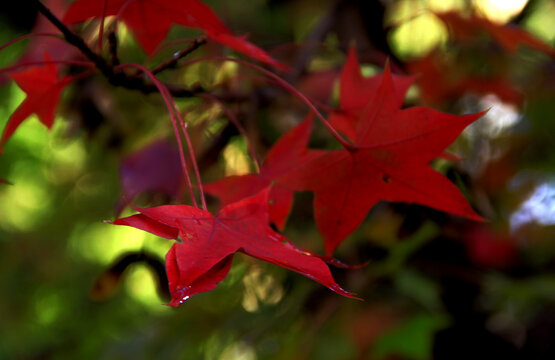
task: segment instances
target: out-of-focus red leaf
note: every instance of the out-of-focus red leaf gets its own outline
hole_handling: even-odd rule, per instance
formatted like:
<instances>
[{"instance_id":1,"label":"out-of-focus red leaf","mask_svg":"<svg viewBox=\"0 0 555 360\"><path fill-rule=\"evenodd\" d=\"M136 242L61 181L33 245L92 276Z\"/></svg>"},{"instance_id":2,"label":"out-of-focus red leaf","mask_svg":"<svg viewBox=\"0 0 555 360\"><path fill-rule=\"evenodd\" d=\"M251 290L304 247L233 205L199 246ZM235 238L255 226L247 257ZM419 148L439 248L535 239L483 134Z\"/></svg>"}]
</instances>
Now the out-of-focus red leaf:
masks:
<instances>
[{"instance_id":1,"label":"out-of-focus red leaf","mask_svg":"<svg viewBox=\"0 0 555 360\"><path fill-rule=\"evenodd\" d=\"M169 205L139 210L140 214L114 221L115 225L127 225L167 237L171 227L183 242L174 244L166 256L166 266L172 298L170 306L178 306L195 294L211 290L227 275L231 265L233 254L240 252L283 267L309 277L336 292L347 297L355 297L350 293L344 290L335 282L326 264L320 258L306 254L290 244L288 240L268 226L268 188L258 194L228 205L215 215L203 210L188 205Z\"/></svg>"},{"instance_id":2,"label":"out-of-focus red leaf","mask_svg":"<svg viewBox=\"0 0 555 360\"><path fill-rule=\"evenodd\" d=\"M321 103L327 103L329 100L332 93L333 87L338 71L334 69L322 71L307 73L300 78L296 85L297 89L311 99Z\"/></svg>"},{"instance_id":3,"label":"out-of-focus red leaf","mask_svg":"<svg viewBox=\"0 0 555 360\"><path fill-rule=\"evenodd\" d=\"M443 62L435 52L423 58L415 61L408 64L409 71L415 75L419 75L418 81L421 91L421 98L427 104L436 105L455 100L467 93L487 94L492 93L496 95L503 101L519 105L522 101L523 96L515 87L512 83L503 78L498 76L482 77L466 74L462 71L460 67Z\"/></svg>"},{"instance_id":4,"label":"out-of-focus red leaf","mask_svg":"<svg viewBox=\"0 0 555 360\"><path fill-rule=\"evenodd\" d=\"M119 15L121 20L127 25L143 49L149 54L153 52L156 48L165 38L171 26L183 3L180 1L156 0L138 0L134 1L122 0L78 0L71 4L62 21L68 24L78 23L93 18L101 18L103 15L108 16L114 16Z\"/></svg>"},{"instance_id":5,"label":"out-of-focus red leaf","mask_svg":"<svg viewBox=\"0 0 555 360\"><path fill-rule=\"evenodd\" d=\"M483 113L459 116L439 112L428 108L417 107L400 110L396 81L386 67L376 94L358 121L354 140L355 150L324 151L298 167L277 181L296 190L309 190L315 193L314 208L316 223L319 230L325 237L325 252L330 255L343 240L359 226L372 206L382 200L417 203L457 215L477 220L482 219L472 209L455 185L429 166L429 162L441 154L448 145L453 142L465 127L480 117Z\"/></svg>"},{"instance_id":6,"label":"out-of-focus red leaf","mask_svg":"<svg viewBox=\"0 0 555 360\"><path fill-rule=\"evenodd\" d=\"M293 168L315 156L317 152L306 149L310 136L312 124L312 115L309 115L306 119L283 136L272 148L268 153L259 174L252 174L240 176L231 176L209 184L204 185L205 191L219 198L224 206L260 192ZM273 185L270 191L269 200L270 221L274 223L280 230L284 227L293 202L293 192L279 185Z\"/></svg>"},{"instance_id":7,"label":"out-of-focus red leaf","mask_svg":"<svg viewBox=\"0 0 555 360\"><path fill-rule=\"evenodd\" d=\"M36 114L41 122L49 128L52 126L56 108L63 90L73 79L68 76L58 77L57 65L53 64L47 64L43 66L30 67L18 72L14 72L9 75L27 95L25 99L11 115L3 131L2 137L0 141L0 146L6 142L23 121L33 114ZM51 60L49 56L45 54L45 61Z\"/></svg>"},{"instance_id":8,"label":"out-of-focus red leaf","mask_svg":"<svg viewBox=\"0 0 555 360\"><path fill-rule=\"evenodd\" d=\"M506 268L512 265L515 261L518 254L518 249L516 245L515 239L506 233L500 233L485 225L480 224L471 227L466 233L464 237L468 254L472 261L481 266L497 268Z\"/></svg>"},{"instance_id":9,"label":"out-of-focus red leaf","mask_svg":"<svg viewBox=\"0 0 555 360\"><path fill-rule=\"evenodd\" d=\"M381 74L365 78L362 75L359 62L357 58L355 48L351 47L349 51L347 59L341 73L340 82L340 105L338 111L331 112L329 122L338 130L342 132L348 137L352 139L356 138L356 128L358 120L369 103L377 96L377 92L382 81L383 74ZM402 105L407 91L414 81L415 77L393 75L395 86L395 101L399 107Z\"/></svg>"},{"instance_id":10,"label":"out-of-focus red leaf","mask_svg":"<svg viewBox=\"0 0 555 360\"><path fill-rule=\"evenodd\" d=\"M73 46L62 39L58 39L51 37L45 37L41 36L30 40L29 45L27 49L20 60L20 62L33 61L38 61L42 60L44 52L48 53L53 60L61 60L71 58L78 54L78 50ZM58 33L62 33L52 23L43 16L39 14L32 31L34 33ZM68 2L65 0L47 0L43 2L45 6L47 6L52 13L58 17L62 17L67 9Z\"/></svg>"},{"instance_id":11,"label":"out-of-focus red leaf","mask_svg":"<svg viewBox=\"0 0 555 360\"><path fill-rule=\"evenodd\" d=\"M144 192L152 192L161 193L173 199L180 199L183 189L183 175L178 150L167 141L163 139L154 142L126 157L121 161L120 168L120 181L123 198L118 207L117 214L138 195Z\"/></svg>"},{"instance_id":12,"label":"out-of-focus red leaf","mask_svg":"<svg viewBox=\"0 0 555 360\"><path fill-rule=\"evenodd\" d=\"M474 40L479 32L486 32L503 47L508 51L515 52L521 44L543 52L552 56L555 55L553 48L528 32L523 29L511 24L500 24L492 22L475 14L469 17L465 17L457 11L448 11L450 12L436 13L434 14L445 23L456 37L463 41L469 41Z\"/></svg>"},{"instance_id":13,"label":"out-of-focus red leaf","mask_svg":"<svg viewBox=\"0 0 555 360\"><path fill-rule=\"evenodd\" d=\"M247 40L247 36L236 36L232 34L219 32L207 31L208 37L216 41L250 57L251 58L268 64L283 70L289 70L289 67L286 66L274 59L267 53Z\"/></svg>"},{"instance_id":14,"label":"out-of-focus red leaf","mask_svg":"<svg viewBox=\"0 0 555 360\"><path fill-rule=\"evenodd\" d=\"M234 49L254 59L285 69L287 68L274 59L261 49L249 42L243 37L235 36L220 20L210 7L197 0L136 0L132 1L124 0L109 0L104 10L104 1L94 0L77 0L70 7L64 17L64 22L69 24L82 22L92 18L100 18L104 16L119 15L121 19L129 28L142 48L150 55L166 37L170 28L174 24L197 28L205 31L210 38Z\"/></svg>"}]
</instances>

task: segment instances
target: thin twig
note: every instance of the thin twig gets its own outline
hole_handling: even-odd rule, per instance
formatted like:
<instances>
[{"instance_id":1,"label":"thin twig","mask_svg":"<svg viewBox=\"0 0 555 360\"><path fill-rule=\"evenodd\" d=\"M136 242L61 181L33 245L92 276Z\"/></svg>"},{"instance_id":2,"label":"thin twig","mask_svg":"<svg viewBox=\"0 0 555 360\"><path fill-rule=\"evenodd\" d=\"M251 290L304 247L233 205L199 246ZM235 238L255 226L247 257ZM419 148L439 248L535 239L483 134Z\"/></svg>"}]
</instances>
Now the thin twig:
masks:
<instances>
[{"instance_id":1,"label":"thin twig","mask_svg":"<svg viewBox=\"0 0 555 360\"><path fill-rule=\"evenodd\" d=\"M111 31L108 35L109 47L110 58L112 66L117 66L121 63L120 62L117 51L118 43L118 39L116 34L115 31Z\"/></svg>"},{"instance_id":2,"label":"thin twig","mask_svg":"<svg viewBox=\"0 0 555 360\"><path fill-rule=\"evenodd\" d=\"M201 35L192 41L188 47L180 51L175 54L169 59L153 68L151 71L154 74L156 74L170 68L173 68L177 66L179 60L186 56L198 48L202 45L205 44L207 39L205 35Z\"/></svg>"},{"instance_id":3,"label":"thin twig","mask_svg":"<svg viewBox=\"0 0 555 360\"><path fill-rule=\"evenodd\" d=\"M192 183L189 175L187 163L183 149L183 147L179 133L178 123L178 119L176 119L176 114L181 121L180 113L175 111L176 107L172 97L170 96L168 91L165 87L149 70L138 64L127 63L117 66L121 68L131 67L142 71L146 76L150 77L162 97L168 111L171 120L178 145L183 173L188 187L189 193L193 206L198 207L195 196L194 195ZM192 161L195 161L194 157Z\"/></svg>"},{"instance_id":4,"label":"thin twig","mask_svg":"<svg viewBox=\"0 0 555 360\"><path fill-rule=\"evenodd\" d=\"M89 47L81 37L73 32L56 16L43 4L38 0L34 0L40 13L42 13L54 26L60 30L67 42L80 50L84 56L93 62L97 68L106 78L110 84L132 90L137 90L147 94L158 92L158 89L155 84L146 82L143 76L128 74L109 63L102 57L89 48ZM164 84L173 97L192 97L200 93L205 91L199 86L192 89L187 89L181 86L170 84Z\"/></svg>"},{"instance_id":5,"label":"thin twig","mask_svg":"<svg viewBox=\"0 0 555 360\"><path fill-rule=\"evenodd\" d=\"M105 20L108 0L104 0L102 14L99 29L98 41L97 50L99 54L103 51L102 50L103 37Z\"/></svg>"}]
</instances>

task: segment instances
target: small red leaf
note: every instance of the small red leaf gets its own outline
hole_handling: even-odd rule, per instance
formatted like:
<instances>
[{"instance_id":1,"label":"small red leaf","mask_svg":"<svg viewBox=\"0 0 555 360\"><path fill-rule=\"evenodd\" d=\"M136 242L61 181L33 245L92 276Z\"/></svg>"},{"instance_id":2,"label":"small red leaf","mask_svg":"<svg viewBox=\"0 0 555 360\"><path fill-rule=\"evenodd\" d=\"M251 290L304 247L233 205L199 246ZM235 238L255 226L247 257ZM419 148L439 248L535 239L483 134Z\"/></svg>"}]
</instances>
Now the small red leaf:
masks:
<instances>
[{"instance_id":1,"label":"small red leaf","mask_svg":"<svg viewBox=\"0 0 555 360\"><path fill-rule=\"evenodd\" d=\"M7 141L23 121L33 114L36 114L41 122L49 128L53 125L56 107L60 99L61 93L65 87L71 81L70 77L66 76L58 78L57 66L53 64L47 64L43 66L30 67L22 71L11 73L10 76L27 95L25 99L11 115L4 129L0 143L1 146ZM51 60L49 56L45 53L45 61Z\"/></svg>"},{"instance_id":2,"label":"small red leaf","mask_svg":"<svg viewBox=\"0 0 555 360\"><path fill-rule=\"evenodd\" d=\"M482 225L478 225L470 228L464 235L464 239L469 257L477 264L483 266L503 269L508 267L514 263L518 254L518 250L515 239L507 233L500 233L488 227Z\"/></svg>"},{"instance_id":3,"label":"small red leaf","mask_svg":"<svg viewBox=\"0 0 555 360\"><path fill-rule=\"evenodd\" d=\"M228 177L212 183L204 185L204 189L208 193L218 197L221 201L223 206L257 193L284 175L296 166L316 156L316 151L307 151L306 147L309 140L312 123L312 115L309 115L304 121L284 135L272 148L268 153L259 174L254 174ZM285 226L286 219L290 211L293 199L292 191L275 184L269 194L270 206L270 220L281 229Z\"/></svg>"}]
</instances>

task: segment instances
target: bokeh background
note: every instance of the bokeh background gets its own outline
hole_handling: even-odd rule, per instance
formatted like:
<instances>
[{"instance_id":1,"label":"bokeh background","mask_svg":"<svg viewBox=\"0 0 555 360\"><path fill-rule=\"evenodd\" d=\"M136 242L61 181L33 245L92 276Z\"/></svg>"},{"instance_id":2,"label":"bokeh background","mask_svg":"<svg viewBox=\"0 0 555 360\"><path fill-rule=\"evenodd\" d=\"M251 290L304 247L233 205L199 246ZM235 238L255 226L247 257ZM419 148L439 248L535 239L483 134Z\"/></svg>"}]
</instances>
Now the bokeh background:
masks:
<instances>
[{"instance_id":1,"label":"bokeh background","mask_svg":"<svg viewBox=\"0 0 555 360\"><path fill-rule=\"evenodd\" d=\"M0 160L0 176L14 185L0 184L0 359L466 359L470 358L555 359L555 65L552 46L555 40L555 2L550 0L473 1L405 0L375 1L257 0L239 2L206 1L236 34L249 33L249 39L294 69L283 77L317 102L337 106L337 80L349 46L355 45L366 77L379 72L388 58L395 72L419 76L406 98L406 106L424 105L455 114L491 110L465 131L449 150L459 161L436 160L432 165L455 182L487 222L475 223L415 205L381 203L372 210L363 225L340 247L336 256L348 263L370 262L362 270L332 270L341 286L358 293L365 301L346 299L299 275L239 254L228 277L214 291L197 295L176 309L163 305L168 301L163 259L172 242L134 229L109 225L120 208L125 164L145 147L159 157L174 148L169 120L159 98L110 87L100 76L85 80L65 91L54 127L50 132L35 118L26 121L4 147ZM228 106L247 131L258 154L262 156L279 136L307 115L308 110L272 82L234 64L202 63L162 75L164 79L202 86L229 95ZM245 142L218 105L193 98L178 101L189 121L204 181L254 170ZM548 50L524 44L513 51L475 21L461 27L474 33L467 37L436 14L450 10L527 30L545 44ZM321 240L312 222L311 193L299 193L285 235L301 246L321 252ZM0 43L6 42L35 28L38 14L25 2L3 3L0 15ZM0 129L25 94L5 77L0 85ZM134 203L142 206L185 201L179 190L137 193ZM8 66L41 45L39 38L11 46L0 52L0 67ZM122 60L144 62L146 58L123 26L119 31ZM316 148L338 146L319 124L311 140ZM211 42L192 56L233 53ZM196 36L199 32L175 27L169 40ZM87 40L94 44L98 23L88 23L83 28ZM175 43L150 60L155 64L181 47ZM66 1L53 0L45 2L62 14ZM209 199L211 208L217 208L217 199ZM133 212L124 207L123 216Z\"/></svg>"}]
</instances>

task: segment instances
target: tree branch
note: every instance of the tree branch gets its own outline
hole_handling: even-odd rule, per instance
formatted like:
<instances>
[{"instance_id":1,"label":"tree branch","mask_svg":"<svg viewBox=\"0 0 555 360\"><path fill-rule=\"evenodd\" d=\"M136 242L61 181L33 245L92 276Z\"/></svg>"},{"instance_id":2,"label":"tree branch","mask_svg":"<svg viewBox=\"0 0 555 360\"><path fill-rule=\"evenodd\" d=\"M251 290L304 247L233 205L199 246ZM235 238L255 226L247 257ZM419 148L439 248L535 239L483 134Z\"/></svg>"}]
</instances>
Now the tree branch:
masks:
<instances>
[{"instance_id":1,"label":"tree branch","mask_svg":"<svg viewBox=\"0 0 555 360\"><path fill-rule=\"evenodd\" d=\"M206 43L207 40L205 35L201 35L195 39L188 47L180 51L175 54L169 59L153 68L151 71L154 74L156 74L170 68L174 68L178 63L178 61L198 48L202 45Z\"/></svg>"},{"instance_id":2,"label":"tree branch","mask_svg":"<svg viewBox=\"0 0 555 360\"><path fill-rule=\"evenodd\" d=\"M106 61L103 57L91 50L84 40L78 35L73 32L39 0L35 0L38 11L42 14L57 28L61 31L66 41L80 50L84 56L93 62L97 68L106 78L110 84L128 89L141 91L144 95L159 91L154 84L145 81L144 77L140 75L131 75L120 70L116 70L114 66ZM166 84L165 85L173 96L178 97L191 97L197 94L205 91L199 86L192 89L187 89L178 85ZM181 52L186 52L183 56L189 53L198 47L200 43L190 50L185 49ZM167 63L171 66L175 58L171 58Z\"/></svg>"}]
</instances>

